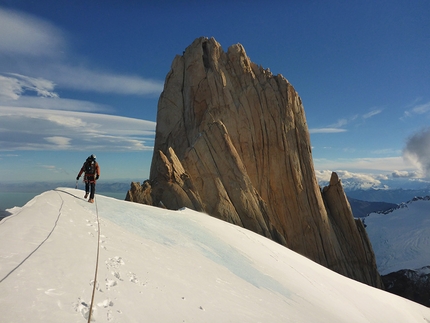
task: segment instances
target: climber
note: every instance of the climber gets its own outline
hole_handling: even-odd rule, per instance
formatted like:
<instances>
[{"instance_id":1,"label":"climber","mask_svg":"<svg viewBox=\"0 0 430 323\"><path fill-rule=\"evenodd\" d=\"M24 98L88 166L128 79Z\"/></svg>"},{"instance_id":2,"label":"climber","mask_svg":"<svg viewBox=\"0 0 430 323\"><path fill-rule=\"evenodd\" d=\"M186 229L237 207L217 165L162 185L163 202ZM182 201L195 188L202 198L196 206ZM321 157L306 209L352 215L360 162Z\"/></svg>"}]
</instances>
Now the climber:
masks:
<instances>
[{"instance_id":1,"label":"climber","mask_svg":"<svg viewBox=\"0 0 430 323\"><path fill-rule=\"evenodd\" d=\"M80 176L85 173L84 177L85 187L85 194L84 198L87 198L90 191L90 196L88 202L94 203L95 188L96 180L98 180L100 175L100 169L98 164L96 161L96 155L92 155L87 158L82 167L76 179L79 180Z\"/></svg>"}]
</instances>

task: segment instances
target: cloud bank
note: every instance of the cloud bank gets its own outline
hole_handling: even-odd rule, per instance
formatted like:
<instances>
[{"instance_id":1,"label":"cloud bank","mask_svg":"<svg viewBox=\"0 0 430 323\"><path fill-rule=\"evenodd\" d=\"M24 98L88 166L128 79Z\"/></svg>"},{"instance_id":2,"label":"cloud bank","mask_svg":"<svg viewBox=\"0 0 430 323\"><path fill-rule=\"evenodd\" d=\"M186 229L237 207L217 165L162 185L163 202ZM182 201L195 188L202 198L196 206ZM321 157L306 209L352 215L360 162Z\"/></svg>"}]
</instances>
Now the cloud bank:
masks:
<instances>
[{"instance_id":1,"label":"cloud bank","mask_svg":"<svg viewBox=\"0 0 430 323\"><path fill-rule=\"evenodd\" d=\"M370 189L384 189L388 188L380 181L389 179L386 175L380 174L372 174L356 173L344 170L337 170L336 172L341 180L344 190L361 189L365 190ZM321 186L325 186L329 183L332 172L331 170L317 170L315 171L317 179Z\"/></svg>"},{"instance_id":2,"label":"cloud bank","mask_svg":"<svg viewBox=\"0 0 430 323\"><path fill-rule=\"evenodd\" d=\"M404 189L416 189L422 187L428 187L429 182L422 178L421 174L419 172L411 171L398 171L383 173L373 173L353 172L345 170L335 170L342 182L342 185L345 191L361 190L378 189L376 190L397 189L401 188ZM328 185L333 170L315 170L316 177L321 187Z\"/></svg>"},{"instance_id":3,"label":"cloud bank","mask_svg":"<svg viewBox=\"0 0 430 323\"><path fill-rule=\"evenodd\" d=\"M9 107L0 107L0 151L39 150L69 150L84 151L93 150L114 152L152 150L155 133L155 122L137 119L102 114L29 108Z\"/></svg>"}]
</instances>

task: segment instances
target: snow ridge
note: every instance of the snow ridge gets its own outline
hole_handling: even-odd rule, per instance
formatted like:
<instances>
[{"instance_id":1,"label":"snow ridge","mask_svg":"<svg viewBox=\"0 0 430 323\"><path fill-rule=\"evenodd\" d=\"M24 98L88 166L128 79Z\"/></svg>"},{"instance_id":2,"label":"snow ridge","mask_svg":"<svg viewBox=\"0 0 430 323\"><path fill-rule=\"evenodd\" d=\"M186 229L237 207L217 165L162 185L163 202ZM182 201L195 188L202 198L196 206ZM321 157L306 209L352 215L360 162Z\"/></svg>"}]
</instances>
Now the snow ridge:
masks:
<instances>
[{"instance_id":1,"label":"snow ridge","mask_svg":"<svg viewBox=\"0 0 430 323\"><path fill-rule=\"evenodd\" d=\"M410 204L417 201L428 201L430 200L430 196L421 197L417 197L417 196L412 199L406 202L401 202L403 203L398 204L398 206L384 211L378 211L374 213L381 214L385 214L385 215L393 212L396 210L404 208L407 208L409 204Z\"/></svg>"},{"instance_id":2,"label":"snow ridge","mask_svg":"<svg viewBox=\"0 0 430 323\"><path fill-rule=\"evenodd\" d=\"M0 277L4 277L21 262L23 263L0 283L0 310L3 322L83 322L89 318L91 291L95 287L92 322L332 322L430 322L430 309L396 296L341 276L260 235L201 213L185 209L173 211L97 196L100 230L98 226L95 207L84 200L82 191L64 188L57 191L48 191L37 197L21 209L12 211L13 215L5 221L0 221ZM97 282L94 287L94 270L98 243L100 243L100 256ZM51 230L57 218L57 225Z\"/></svg>"}]
</instances>

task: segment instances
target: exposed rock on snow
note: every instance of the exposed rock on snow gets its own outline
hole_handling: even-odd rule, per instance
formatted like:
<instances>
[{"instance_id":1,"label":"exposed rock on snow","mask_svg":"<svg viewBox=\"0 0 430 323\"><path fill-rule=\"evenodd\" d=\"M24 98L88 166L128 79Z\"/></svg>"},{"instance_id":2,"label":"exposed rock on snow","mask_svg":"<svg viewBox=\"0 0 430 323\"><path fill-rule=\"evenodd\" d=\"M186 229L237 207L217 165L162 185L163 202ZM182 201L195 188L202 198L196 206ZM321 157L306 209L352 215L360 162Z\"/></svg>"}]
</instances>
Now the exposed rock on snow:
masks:
<instances>
[{"instance_id":1,"label":"exposed rock on snow","mask_svg":"<svg viewBox=\"0 0 430 323\"><path fill-rule=\"evenodd\" d=\"M249 229L284 245L335 271L371 285L381 287L382 283L374 265L373 255L365 235L360 236L364 231L356 228L344 194L335 194L330 198L331 217L327 213L313 167L310 138L301 99L290 83L281 75L274 76L268 69L264 69L251 62L241 44L231 46L226 53L214 39L198 38L186 49L183 55L176 57L166 78L164 90L159 99L155 144L149 183L140 189L134 183L128 195L128 200L157 206L161 204L172 210L184 207L205 212L213 216ZM343 206L334 212L336 202Z\"/></svg>"},{"instance_id":2,"label":"exposed rock on snow","mask_svg":"<svg viewBox=\"0 0 430 323\"><path fill-rule=\"evenodd\" d=\"M382 276L383 281L387 291L406 298L421 304L430 308L430 265L417 270L413 270L405 269Z\"/></svg>"}]
</instances>

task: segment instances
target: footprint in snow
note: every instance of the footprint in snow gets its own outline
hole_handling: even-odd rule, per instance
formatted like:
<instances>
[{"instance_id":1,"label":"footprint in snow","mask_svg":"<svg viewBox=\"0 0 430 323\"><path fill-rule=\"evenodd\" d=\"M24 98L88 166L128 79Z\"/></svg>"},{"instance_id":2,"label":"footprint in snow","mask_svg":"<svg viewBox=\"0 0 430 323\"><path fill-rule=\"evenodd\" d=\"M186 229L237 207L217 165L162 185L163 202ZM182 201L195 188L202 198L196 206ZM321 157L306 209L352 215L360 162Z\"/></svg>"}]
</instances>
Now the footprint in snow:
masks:
<instances>
[{"instance_id":1,"label":"footprint in snow","mask_svg":"<svg viewBox=\"0 0 430 323\"><path fill-rule=\"evenodd\" d=\"M108 270L109 268L113 268L115 269L121 266L125 265L125 263L122 259L121 257L115 256L117 257L109 258L106 262L105 260L105 265L106 263Z\"/></svg>"},{"instance_id":2,"label":"footprint in snow","mask_svg":"<svg viewBox=\"0 0 430 323\"><path fill-rule=\"evenodd\" d=\"M98 303L97 305L100 307L105 307L103 308L111 307L115 304L109 299L105 299L104 301Z\"/></svg>"},{"instance_id":3,"label":"footprint in snow","mask_svg":"<svg viewBox=\"0 0 430 323\"><path fill-rule=\"evenodd\" d=\"M97 282L96 287L97 292L98 291L102 291L99 286L99 282ZM93 286L94 282L94 279L91 279L90 282L90 286Z\"/></svg>"},{"instance_id":4,"label":"footprint in snow","mask_svg":"<svg viewBox=\"0 0 430 323\"><path fill-rule=\"evenodd\" d=\"M120 273L116 271L112 271L111 274L116 278L121 281L123 280L121 277Z\"/></svg>"},{"instance_id":5,"label":"footprint in snow","mask_svg":"<svg viewBox=\"0 0 430 323\"><path fill-rule=\"evenodd\" d=\"M78 298L78 302L76 303L75 304L74 308L76 312L80 313L83 317L84 319L88 320L89 314L89 305L82 299Z\"/></svg>"},{"instance_id":6,"label":"footprint in snow","mask_svg":"<svg viewBox=\"0 0 430 323\"><path fill-rule=\"evenodd\" d=\"M139 282L138 278L137 278L136 274L135 274L131 272L129 274L129 280L130 282L138 284Z\"/></svg>"},{"instance_id":7,"label":"footprint in snow","mask_svg":"<svg viewBox=\"0 0 430 323\"><path fill-rule=\"evenodd\" d=\"M106 289L108 290L113 287L117 285L117 281L108 279L105 279L106 285Z\"/></svg>"}]
</instances>

